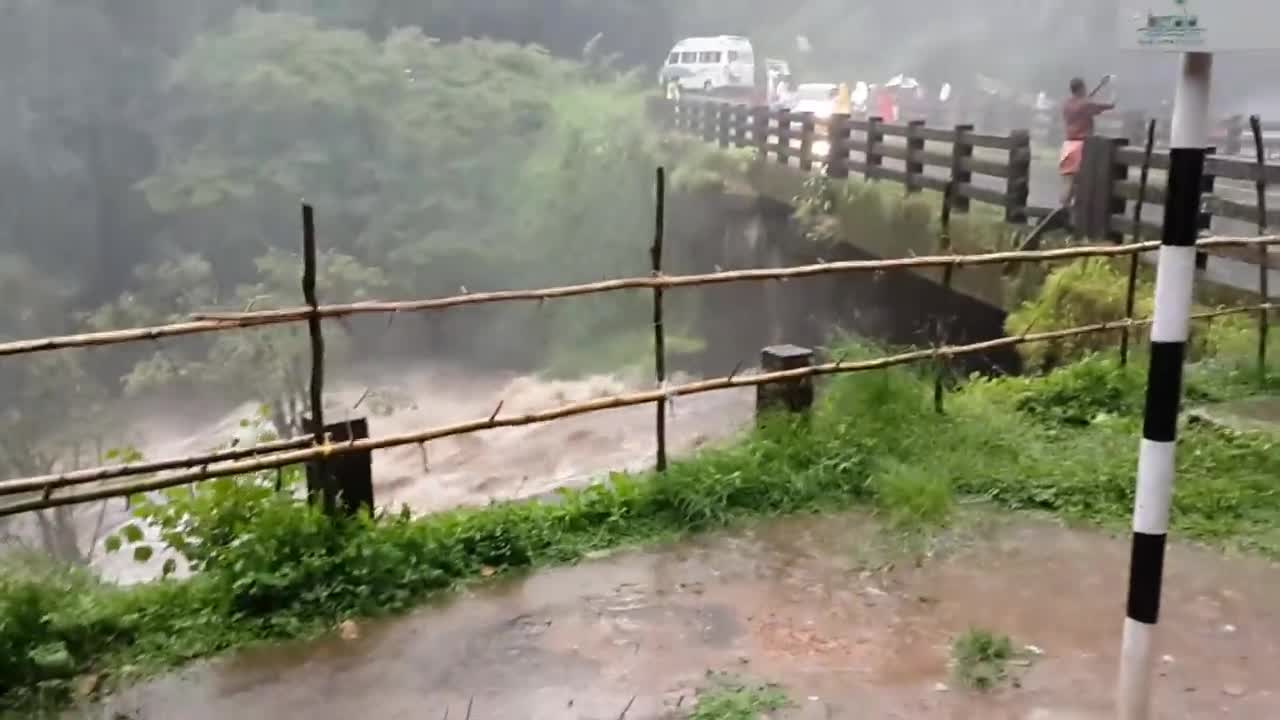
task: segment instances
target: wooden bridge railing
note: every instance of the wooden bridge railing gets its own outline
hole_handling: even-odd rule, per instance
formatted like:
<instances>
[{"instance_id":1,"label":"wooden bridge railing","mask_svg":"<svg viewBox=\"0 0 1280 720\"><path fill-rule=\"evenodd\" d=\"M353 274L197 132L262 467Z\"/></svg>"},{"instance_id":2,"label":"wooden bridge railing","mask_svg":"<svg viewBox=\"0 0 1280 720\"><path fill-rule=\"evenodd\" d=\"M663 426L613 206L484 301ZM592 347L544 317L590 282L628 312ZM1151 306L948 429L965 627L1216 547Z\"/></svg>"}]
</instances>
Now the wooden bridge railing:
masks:
<instances>
[{"instance_id":1,"label":"wooden bridge railing","mask_svg":"<svg viewBox=\"0 0 1280 720\"><path fill-rule=\"evenodd\" d=\"M968 212L972 201L1003 208L1007 222L1027 222L1031 155L1029 131L1019 130L1002 135L978 133L970 124L945 129L930 127L922 119L894 125L877 118L859 119L839 114L824 119L808 114L699 99L655 102L654 115L671 130L696 136L725 148L756 148L762 161L770 161L809 172L816 169L835 179L859 174L870 180L888 180L901 184L908 195L926 189L943 192L949 183L954 187L954 212Z\"/></svg>"},{"instance_id":2,"label":"wooden bridge railing","mask_svg":"<svg viewBox=\"0 0 1280 720\"><path fill-rule=\"evenodd\" d=\"M1137 178L1144 159L1144 149L1129 145L1126 139L1095 137L1086 142L1076 210L1076 226L1082 235L1098 239L1134 234L1134 219L1127 214L1127 208L1141 197L1146 210L1138 228L1144 238L1159 238L1167 192L1165 176L1170 163L1168 150L1156 150L1151 157L1151 176L1145 189ZM1260 166L1257 161L1214 153L1207 158L1202 191L1201 228L1206 231L1211 230L1215 217L1237 222L1256 227L1261 219L1257 199L1256 183L1261 179L1266 187L1280 187L1280 165L1268 163ZM1234 248L1220 250L1214 253L1257 264L1260 257L1266 257L1269 268L1280 269L1280 256L1252 251L1246 253ZM1280 226L1280 202L1274 209L1268 209L1264 224L1268 227Z\"/></svg>"}]
</instances>

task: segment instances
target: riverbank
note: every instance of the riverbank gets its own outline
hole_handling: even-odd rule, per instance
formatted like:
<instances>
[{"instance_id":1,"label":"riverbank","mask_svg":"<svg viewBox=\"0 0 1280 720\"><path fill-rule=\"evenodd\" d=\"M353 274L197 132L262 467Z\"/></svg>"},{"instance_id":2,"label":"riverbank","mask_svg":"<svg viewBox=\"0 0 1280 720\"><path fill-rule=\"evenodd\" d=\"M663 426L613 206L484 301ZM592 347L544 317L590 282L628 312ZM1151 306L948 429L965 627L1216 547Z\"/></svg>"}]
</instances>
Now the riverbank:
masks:
<instances>
[{"instance_id":1,"label":"riverbank","mask_svg":"<svg viewBox=\"0 0 1280 720\"><path fill-rule=\"evenodd\" d=\"M120 588L101 584L82 573L13 570L0 579L0 668L4 706L30 717L36 707L60 705L72 693L92 694L195 659L265 642L320 636L348 620L405 611L451 588L536 567L572 563L604 550L680 537L765 516L830 513L863 506L892 528L944 528L960 502L978 501L1000 510L1041 511L1066 520L1122 531L1131 512L1144 372L1118 369L1109 358L1092 358L1042 378L973 379L948 396L945 416L932 412L932 380L907 370L852 375L830 381L808 426L780 419L738 443L675 463L665 476L614 475L609 481L582 491L564 491L552 502L500 504L415 518L406 515L334 524L250 480L212 482L194 496L178 493L164 515L201 572L191 579ZM1280 498L1273 490L1280 468L1276 437L1193 424L1184 431L1173 523L1175 537L1280 558ZM1187 395L1194 404L1254 394L1256 376L1217 363L1191 369Z\"/></svg>"}]
</instances>

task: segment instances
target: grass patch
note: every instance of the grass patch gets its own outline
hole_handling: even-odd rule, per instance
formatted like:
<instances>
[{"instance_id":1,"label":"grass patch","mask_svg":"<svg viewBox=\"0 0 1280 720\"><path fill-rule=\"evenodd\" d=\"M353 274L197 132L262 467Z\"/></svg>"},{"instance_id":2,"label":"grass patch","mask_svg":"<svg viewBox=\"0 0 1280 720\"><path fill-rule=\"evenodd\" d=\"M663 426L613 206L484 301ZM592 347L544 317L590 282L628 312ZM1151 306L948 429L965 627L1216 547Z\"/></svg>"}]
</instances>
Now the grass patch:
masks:
<instances>
[{"instance_id":1,"label":"grass patch","mask_svg":"<svg viewBox=\"0 0 1280 720\"><path fill-rule=\"evenodd\" d=\"M923 526L936 526L946 521L952 511L954 495L947 477L935 469L915 465L900 461L892 461L877 473L874 486L877 505L887 518L891 526L900 529L911 529Z\"/></svg>"},{"instance_id":2,"label":"grass patch","mask_svg":"<svg viewBox=\"0 0 1280 720\"><path fill-rule=\"evenodd\" d=\"M699 693L694 708L689 716L689 720L758 720L767 714L783 710L792 704L784 689L774 685L757 685L744 682L727 675L712 675L712 685Z\"/></svg>"},{"instance_id":3,"label":"grass patch","mask_svg":"<svg viewBox=\"0 0 1280 720\"><path fill-rule=\"evenodd\" d=\"M981 629L971 629L957 638L953 643L951 652L954 676L959 683L965 687L982 691L992 690L1008 678L1008 666L1015 656L1011 640L1008 636L1000 635Z\"/></svg>"},{"instance_id":4,"label":"grass patch","mask_svg":"<svg viewBox=\"0 0 1280 720\"><path fill-rule=\"evenodd\" d=\"M827 382L809 425L777 417L739 444L675 463L664 476L617 475L589 489L562 492L556 503L506 503L415 518L405 514L334 522L272 489L274 476L227 479L171 494L168 503L137 507L198 570L196 577L122 588L101 583L82 571L17 566L0 569L0 707L31 718L38 707L62 704L86 674L100 675L107 687L236 647L326 633L347 618L376 616L410 609L438 592L497 573L579 560L590 552L721 528L749 518L869 507L902 529L950 522L957 497L977 497L1000 509L1040 511L1092 525L1122 528L1131 514L1144 382L1141 367L1118 368L1112 357L1091 357L1044 378L972 379L948 396L945 416L931 410L931 379L903 369L847 376ZM1172 523L1175 536L1280 556L1280 449L1275 438L1189 424L1183 431ZM1187 393L1198 402L1236 397L1256 391L1257 375L1223 361L1190 370Z\"/></svg>"}]
</instances>

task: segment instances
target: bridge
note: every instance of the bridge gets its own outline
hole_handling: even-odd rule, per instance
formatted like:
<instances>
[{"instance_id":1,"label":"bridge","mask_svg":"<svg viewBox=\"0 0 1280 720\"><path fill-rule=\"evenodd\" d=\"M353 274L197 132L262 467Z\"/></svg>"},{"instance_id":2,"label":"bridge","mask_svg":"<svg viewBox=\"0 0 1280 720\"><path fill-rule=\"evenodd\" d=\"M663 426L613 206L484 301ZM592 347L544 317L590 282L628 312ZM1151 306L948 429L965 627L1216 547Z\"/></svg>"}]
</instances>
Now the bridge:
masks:
<instances>
[{"instance_id":1,"label":"bridge","mask_svg":"<svg viewBox=\"0 0 1280 720\"><path fill-rule=\"evenodd\" d=\"M729 149L751 149L758 159L752 181L756 191L779 202L793 203L807 177L822 176L839 182L851 177L898 184L906 196L952 188L951 211L962 216L978 205L986 217L997 216L1022 235L1055 210L1060 180L1056 168L1056 149L1036 140L1047 136L1044 128L980 132L973 124L931 125L929 119L941 117L941 111L916 108L915 118L903 123L888 123L877 117L835 114L830 118L688 96L680 99L655 101L651 110L656 121L669 131ZM1160 237L1169 153L1157 143L1148 164L1145 149L1132 141L1133 128L1146 118L1131 114L1100 126L1101 134L1088 143L1072 230L1080 237L1118 241L1139 231L1147 240ZM1278 210L1259 211L1259 193L1270 198L1269 207L1280 208L1280 197L1272 197L1270 189L1280 183L1280 166L1266 159L1261 163L1239 154L1246 145L1242 120L1230 117L1219 124L1225 152L1213 154L1208 161L1201 220L1203 230L1243 236L1280 223ZM1255 250L1223 249L1202 260L1206 280L1234 289L1258 294L1262 282L1258 267L1265 259L1271 296L1280 285L1280 257ZM937 248L889 246L882 241L863 248L881 258L928 253ZM968 292L998 306L1000 297L991 289ZM1264 144L1280 128L1264 124ZM1149 165L1145 184L1141 180L1143 164Z\"/></svg>"}]
</instances>

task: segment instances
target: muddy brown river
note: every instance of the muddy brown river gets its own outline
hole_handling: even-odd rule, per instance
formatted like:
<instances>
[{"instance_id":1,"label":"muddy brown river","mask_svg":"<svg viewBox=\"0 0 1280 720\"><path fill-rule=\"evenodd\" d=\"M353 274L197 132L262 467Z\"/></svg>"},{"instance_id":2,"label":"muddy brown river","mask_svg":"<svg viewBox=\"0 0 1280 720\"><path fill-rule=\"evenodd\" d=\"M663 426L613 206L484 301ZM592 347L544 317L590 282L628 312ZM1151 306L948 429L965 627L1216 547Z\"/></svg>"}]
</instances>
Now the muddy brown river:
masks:
<instances>
[{"instance_id":1,"label":"muddy brown river","mask_svg":"<svg viewBox=\"0 0 1280 720\"><path fill-rule=\"evenodd\" d=\"M359 627L359 636L246 652L126 691L85 717L142 720L416 719L466 716L468 703L475 720L615 720L634 696L625 718L644 720L683 716L711 670L784 685L796 705L780 717L1067 720L1110 717L1128 564L1128 541L1040 522L986 520L918 555L889 549L864 517L798 518L656 549L630 551L520 578L504 579L406 617ZM1169 553L1156 685L1158 718L1280 718L1280 569L1270 562L1177 545ZM947 662L951 640L972 626L1009 634L1027 653L1027 664L1011 667L1016 682L986 695L953 684Z\"/></svg>"},{"instance_id":2,"label":"muddy brown river","mask_svg":"<svg viewBox=\"0 0 1280 720\"><path fill-rule=\"evenodd\" d=\"M373 453L375 503L394 512L406 505L419 514L543 495L561 487L582 486L613 471L637 471L652 467L656 449L653 406L636 406L563 419L552 423L500 429L441 439L422 446L406 446ZM653 381L628 373L556 380L526 374L474 373L461 368L424 367L407 369L366 368L337 383L325 396L326 416L332 422L367 416L372 436L385 436L489 417L500 404L503 415L517 415L653 387ZM674 456L685 455L707 445L724 442L738 434L754 415L754 391L745 388L677 399L668 409L668 449ZM159 415L130 423L136 436L129 439L150 458L178 457L202 453L235 437L247 443L253 435L239 424L255 412L250 404L212 419L179 421ZM175 557L157 542L152 559L140 565L127 553L94 553L93 566L106 578L127 584L157 578L165 561ZM132 519L121 500L107 503L98 540ZM100 506L90 506L77 511L84 537L99 523ZM153 528L143 528L150 539L157 537Z\"/></svg>"}]
</instances>

